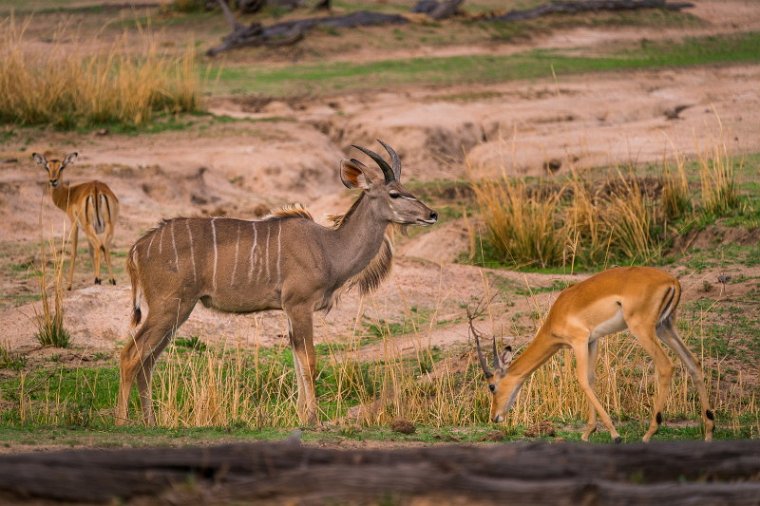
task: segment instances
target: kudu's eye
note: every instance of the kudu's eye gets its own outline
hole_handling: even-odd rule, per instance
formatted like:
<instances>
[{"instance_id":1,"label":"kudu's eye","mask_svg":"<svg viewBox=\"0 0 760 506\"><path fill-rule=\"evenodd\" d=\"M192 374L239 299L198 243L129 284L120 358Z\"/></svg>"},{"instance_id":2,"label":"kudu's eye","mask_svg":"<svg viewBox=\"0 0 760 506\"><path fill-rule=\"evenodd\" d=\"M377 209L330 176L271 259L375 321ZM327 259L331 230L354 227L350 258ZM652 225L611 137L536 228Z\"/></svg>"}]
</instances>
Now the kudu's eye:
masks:
<instances>
[{"instance_id":1,"label":"kudu's eye","mask_svg":"<svg viewBox=\"0 0 760 506\"><path fill-rule=\"evenodd\" d=\"M496 385L494 384L489 384L489 389L492 393L495 392L496 389Z\"/></svg>"},{"instance_id":2,"label":"kudu's eye","mask_svg":"<svg viewBox=\"0 0 760 506\"><path fill-rule=\"evenodd\" d=\"M399 192L394 191L390 191L389 194L391 198L396 199L400 197L401 196Z\"/></svg>"}]
</instances>

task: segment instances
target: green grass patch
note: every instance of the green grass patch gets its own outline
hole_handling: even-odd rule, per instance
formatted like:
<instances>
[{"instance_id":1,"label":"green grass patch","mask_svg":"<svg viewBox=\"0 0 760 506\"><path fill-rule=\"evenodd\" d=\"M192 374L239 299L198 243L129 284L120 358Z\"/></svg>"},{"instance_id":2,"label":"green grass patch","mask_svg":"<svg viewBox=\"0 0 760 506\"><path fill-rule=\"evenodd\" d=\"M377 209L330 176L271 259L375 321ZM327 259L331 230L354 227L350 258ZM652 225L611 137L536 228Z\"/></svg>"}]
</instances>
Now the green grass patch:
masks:
<instances>
[{"instance_id":1,"label":"green grass patch","mask_svg":"<svg viewBox=\"0 0 760 506\"><path fill-rule=\"evenodd\" d=\"M341 62L296 65L275 69L268 69L262 66L226 67L220 71L218 91L234 91L281 96L309 93L339 93L348 91L373 89L408 84L450 85L462 83L484 83L523 79L552 78L552 69L558 76L589 72L631 70L724 63L748 63L760 61L760 32L751 32L738 35L690 38L678 43L666 42L646 43L639 47L597 57L564 55L552 50L535 50L513 55L477 55L384 60L360 64Z\"/></svg>"}]
</instances>

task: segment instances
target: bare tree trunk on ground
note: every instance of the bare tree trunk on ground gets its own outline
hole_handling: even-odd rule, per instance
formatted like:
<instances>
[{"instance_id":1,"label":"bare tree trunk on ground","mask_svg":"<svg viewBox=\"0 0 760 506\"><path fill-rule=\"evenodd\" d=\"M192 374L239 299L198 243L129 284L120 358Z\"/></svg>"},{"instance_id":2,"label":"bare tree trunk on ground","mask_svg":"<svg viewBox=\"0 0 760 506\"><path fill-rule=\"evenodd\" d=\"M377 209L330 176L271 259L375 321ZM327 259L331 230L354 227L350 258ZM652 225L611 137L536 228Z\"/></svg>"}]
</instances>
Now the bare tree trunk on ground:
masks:
<instances>
[{"instance_id":1,"label":"bare tree trunk on ground","mask_svg":"<svg viewBox=\"0 0 760 506\"><path fill-rule=\"evenodd\" d=\"M482 446L442 446L388 450L335 450L300 445L296 437L293 441L227 445L214 447L111 450L70 450L58 452L0 456L0 497L7 500L97 502L125 502L139 498L154 497L155 502L194 503L212 495L215 503L264 499L268 501L310 503L371 501L389 497L435 497L498 504L508 498L511 504L677 505L704 504L756 505L760 494L760 440L612 445L564 443L518 443Z\"/></svg>"}]
</instances>

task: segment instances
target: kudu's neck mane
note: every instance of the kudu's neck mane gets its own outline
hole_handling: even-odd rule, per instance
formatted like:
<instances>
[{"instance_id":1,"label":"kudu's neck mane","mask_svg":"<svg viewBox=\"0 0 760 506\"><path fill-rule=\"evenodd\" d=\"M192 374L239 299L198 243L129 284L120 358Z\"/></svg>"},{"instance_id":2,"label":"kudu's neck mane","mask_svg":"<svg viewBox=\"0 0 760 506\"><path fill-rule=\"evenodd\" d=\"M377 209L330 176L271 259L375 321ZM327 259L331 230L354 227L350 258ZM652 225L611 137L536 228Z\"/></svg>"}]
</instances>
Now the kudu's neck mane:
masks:
<instances>
[{"instance_id":1,"label":"kudu's neck mane","mask_svg":"<svg viewBox=\"0 0 760 506\"><path fill-rule=\"evenodd\" d=\"M391 234L392 230L387 224L378 226L377 222L362 222L363 214L371 212L366 208L370 203L363 192L356 200L345 214L332 216L334 230L348 243L353 243L354 247L347 248L345 253L352 255L357 259L367 261L362 269L350 276L344 285L348 290L356 285L363 296L375 290L390 272L392 264L393 254L392 239Z\"/></svg>"}]
</instances>

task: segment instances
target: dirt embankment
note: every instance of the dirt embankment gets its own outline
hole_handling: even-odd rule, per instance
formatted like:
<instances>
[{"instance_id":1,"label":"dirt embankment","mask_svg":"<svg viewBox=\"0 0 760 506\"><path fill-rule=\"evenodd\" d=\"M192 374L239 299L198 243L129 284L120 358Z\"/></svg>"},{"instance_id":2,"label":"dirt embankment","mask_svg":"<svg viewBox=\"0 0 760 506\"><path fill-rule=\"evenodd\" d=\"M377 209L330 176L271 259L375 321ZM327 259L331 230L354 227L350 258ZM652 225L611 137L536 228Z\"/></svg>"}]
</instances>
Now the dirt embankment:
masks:
<instances>
[{"instance_id":1,"label":"dirt embankment","mask_svg":"<svg viewBox=\"0 0 760 506\"><path fill-rule=\"evenodd\" d=\"M66 322L77 346L113 351L128 333L129 291L122 260L129 246L160 219L183 215L260 216L271 207L293 202L303 202L323 224L326 214L343 212L353 197L343 189L336 174L340 158L359 155L349 147L353 142L379 149L374 140L380 138L394 146L403 159L402 181L424 182L516 174L537 175L609 165L658 161L677 152L688 156L724 141L732 154L760 151L760 90L760 66L728 66L569 77L554 81L515 82L495 85L406 90L287 101L211 98L210 111L245 120L231 123L212 120L184 131L134 136L46 132L5 139L0 145L0 236L3 339L12 347L29 349L35 347L33 316L39 305L27 302L38 290L32 271L40 261L39 238L61 240L66 218L47 198L44 174L30 162L31 151L59 153L76 149L82 156L66 173L67 179L74 182L96 178L107 182L121 200L121 214L116 233L117 286L90 286L91 272L83 261L77 267L74 290L66 296ZM467 232L461 221L449 221L411 239L400 238L394 274L376 294L361 301L354 293L345 297L337 310L316 320L318 341L346 338L364 318L396 319L413 306L427 308L442 320L458 321L463 315L462 306L487 292L494 279L506 279L519 285L549 286L555 277L485 271L453 262L467 246ZM271 344L281 342L286 326L283 316L222 315L198 308L180 332L213 340ZM495 332L513 335L515 328L531 328L524 315L534 303L523 296L518 300L500 301L491 323ZM729 14L715 2L700 2L697 11L716 16L712 26L726 28L746 14ZM430 326L433 342L466 341L466 332L456 326ZM544 47L577 42L584 31L572 31L527 43ZM547 307L552 296L542 293L537 303ZM756 4L733 1L743 9L757 10ZM712 279L720 273L711 269L701 276ZM604 44L604 37L589 44Z\"/></svg>"}]
</instances>

